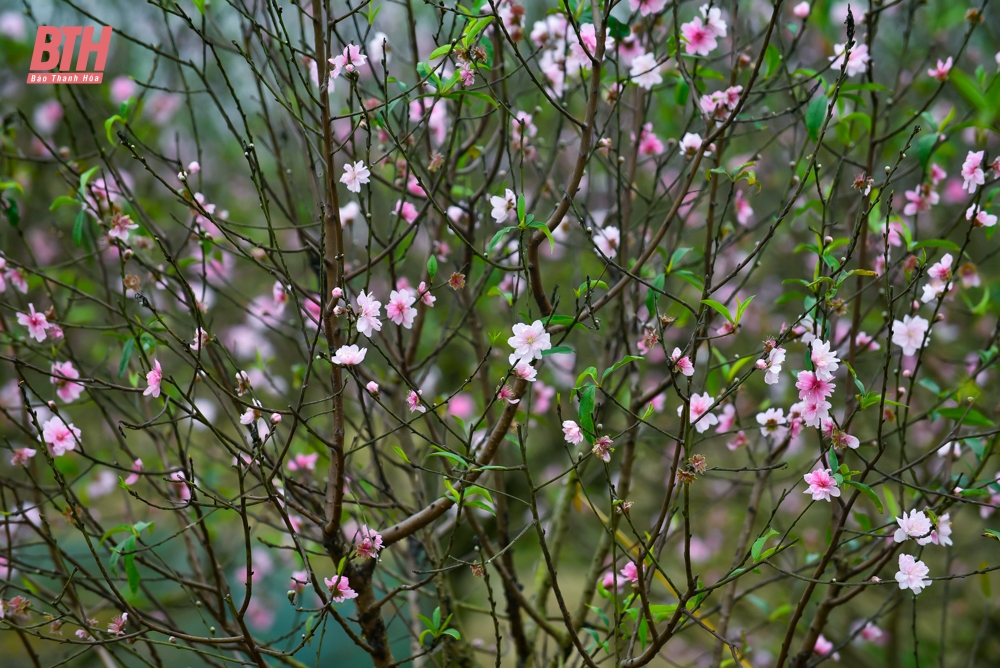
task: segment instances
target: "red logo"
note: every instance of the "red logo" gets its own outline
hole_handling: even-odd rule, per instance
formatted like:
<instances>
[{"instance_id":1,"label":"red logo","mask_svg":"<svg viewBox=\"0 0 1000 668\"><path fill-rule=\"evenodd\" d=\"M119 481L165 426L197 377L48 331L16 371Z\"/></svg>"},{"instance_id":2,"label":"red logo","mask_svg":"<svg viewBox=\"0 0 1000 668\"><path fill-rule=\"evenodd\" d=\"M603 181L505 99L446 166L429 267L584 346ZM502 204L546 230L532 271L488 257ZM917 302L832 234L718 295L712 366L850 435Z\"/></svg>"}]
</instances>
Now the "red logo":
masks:
<instances>
[{"instance_id":1,"label":"red logo","mask_svg":"<svg viewBox=\"0 0 1000 668\"><path fill-rule=\"evenodd\" d=\"M111 39L112 27L101 27L100 38L94 41L94 27L68 26L59 27L39 26L37 31L27 84L100 84L103 80L103 75ZM81 38L75 71L70 71L78 37ZM93 69L88 69L91 54L95 55Z\"/></svg>"}]
</instances>

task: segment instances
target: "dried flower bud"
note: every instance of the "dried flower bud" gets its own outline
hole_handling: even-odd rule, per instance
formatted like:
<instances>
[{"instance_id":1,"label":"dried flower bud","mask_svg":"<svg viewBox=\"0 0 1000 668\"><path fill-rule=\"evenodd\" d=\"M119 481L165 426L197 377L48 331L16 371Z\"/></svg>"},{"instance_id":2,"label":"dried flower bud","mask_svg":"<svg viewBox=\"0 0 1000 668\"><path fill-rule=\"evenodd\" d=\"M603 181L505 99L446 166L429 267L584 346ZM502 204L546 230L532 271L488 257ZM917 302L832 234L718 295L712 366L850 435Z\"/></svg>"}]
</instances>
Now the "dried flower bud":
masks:
<instances>
[{"instance_id":1,"label":"dried flower bud","mask_svg":"<svg viewBox=\"0 0 1000 668\"><path fill-rule=\"evenodd\" d=\"M690 484L696 481L697 478L694 472L684 469L680 469L677 473L677 480L684 484Z\"/></svg>"}]
</instances>

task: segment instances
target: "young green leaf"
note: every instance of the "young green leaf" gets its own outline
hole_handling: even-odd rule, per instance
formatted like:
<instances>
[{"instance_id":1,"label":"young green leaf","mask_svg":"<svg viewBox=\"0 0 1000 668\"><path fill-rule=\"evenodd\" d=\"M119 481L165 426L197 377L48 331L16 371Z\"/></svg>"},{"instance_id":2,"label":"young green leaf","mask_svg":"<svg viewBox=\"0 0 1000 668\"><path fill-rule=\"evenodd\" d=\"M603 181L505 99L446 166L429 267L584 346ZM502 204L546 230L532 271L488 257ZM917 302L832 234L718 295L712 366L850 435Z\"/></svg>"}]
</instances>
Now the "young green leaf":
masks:
<instances>
[{"instance_id":1,"label":"young green leaf","mask_svg":"<svg viewBox=\"0 0 1000 668\"><path fill-rule=\"evenodd\" d=\"M869 486L859 482L845 479L844 484L858 489L874 503L879 513L884 513L884 508L881 500L878 496Z\"/></svg>"},{"instance_id":2,"label":"young green leaf","mask_svg":"<svg viewBox=\"0 0 1000 668\"><path fill-rule=\"evenodd\" d=\"M739 297L737 297L737 312L735 320L735 324L739 324L741 320L745 310L752 300L754 299L755 295L749 297L746 301L740 302Z\"/></svg>"},{"instance_id":3,"label":"young green leaf","mask_svg":"<svg viewBox=\"0 0 1000 668\"><path fill-rule=\"evenodd\" d=\"M595 400L596 386L587 384L579 392L579 398L580 404L578 414L579 422L589 443L593 443L595 429L592 415L595 404Z\"/></svg>"},{"instance_id":4,"label":"young green leaf","mask_svg":"<svg viewBox=\"0 0 1000 668\"><path fill-rule=\"evenodd\" d=\"M135 339L130 338L125 342L120 360L118 371L118 377L120 378L124 373L127 368L135 347Z\"/></svg>"},{"instance_id":5,"label":"young green leaf","mask_svg":"<svg viewBox=\"0 0 1000 668\"><path fill-rule=\"evenodd\" d=\"M735 325L738 322L734 320L726 306L716 300L704 299L700 302L708 306L709 306L721 314L731 323Z\"/></svg>"},{"instance_id":6,"label":"young green leaf","mask_svg":"<svg viewBox=\"0 0 1000 668\"><path fill-rule=\"evenodd\" d=\"M56 198L51 205L49 210L52 211L67 205L78 205L79 203L75 198L63 195Z\"/></svg>"},{"instance_id":7,"label":"young green leaf","mask_svg":"<svg viewBox=\"0 0 1000 668\"><path fill-rule=\"evenodd\" d=\"M806 111L806 125L809 138L813 141L818 141L818 137L819 131L826 117L828 103L828 99L826 95L820 95L813 98L809 104Z\"/></svg>"},{"instance_id":8,"label":"young green leaf","mask_svg":"<svg viewBox=\"0 0 1000 668\"><path fill-rule=\"evenodd\" d=\"M505 226L494 235L487 247L487 252L491 252L495 246L499 243L506 234L508 232L517 228L513 226Z\"/></svg>"},{"instance_id":9,"label":"young green leaf","mask_svg":"<svg viewBox=\"0 0 1000 668\"><path fill-rule=\"evenodd\" d=\"M766 78L770 78L777 70L781 62L781 55L776 46L771 42L765 52L765 58L766 70L764 76Z\"/></svg>"},{"instance_id":10,"label":"young green leaf","mask_svg":"<svg viewBox=\"0 0 1000 668\"><path fill-rule=\"evenodd\" d=\"M551 232L546 224L542 222L529 223L528 227L538 229L543 232L550 244L550 251L554 251L554 238Z\"/></svg>"},{"instance_id":11,"label":"young green leaf","mask_svg":"<svg viewBox=\"0 0 1000 668\"><path fill-rule=\"evenodd\" d=\"M93 174L97 172L98 167L96 166L89 169L80 176L79 191L82 196L85 192L86 187Z\"/></svg>"},{"instance_id":12,"label":"young green leaf","mask_svg":"<svg viewBox=\"0 0 1000 668\"><path fill-rule=\"evenodd\" d=\"M640 356L626 355L623 359L616 363L605 371L602 376L601 381L602 385L609 375L610 375L622 367L633 361L644 361L644 358Z\"/></svg>"},{"instance_id":13,"label":"young green leaf","mask_svg":"<svg viewBox=\"0 0 1000 668\"><path fill-rule=\"evenodd\" d=\"M437 47L428 57L427 60L432 61L442 57L450 53L453 48L453 44L448 44Z\"/></svg>"},{"instance_id":14,"label":"young green leaf","mask_svg":"<svg viewBox=\"0 0 1000 668\"><path fill-rule=\"evenodd\" d=\"M772 537L780 535L780 533L772 528L770 528L766 534L758 538L753 544L751 550L751 556L754 562L758 561L764 546L768 540Z\"/></svg>"},{"instance_id":15,"label":"young green leaf","mask_svg":"<svg viewBox=\"0 0 1000 668\"><path fill-rule=\"evenodd\" d=\"M84 242L84 233L86 218L83 209L81 208L76 217L74 222L73 233L73 239L76 246L79 247L83 246Z\"/></svg>"}]
</instances>

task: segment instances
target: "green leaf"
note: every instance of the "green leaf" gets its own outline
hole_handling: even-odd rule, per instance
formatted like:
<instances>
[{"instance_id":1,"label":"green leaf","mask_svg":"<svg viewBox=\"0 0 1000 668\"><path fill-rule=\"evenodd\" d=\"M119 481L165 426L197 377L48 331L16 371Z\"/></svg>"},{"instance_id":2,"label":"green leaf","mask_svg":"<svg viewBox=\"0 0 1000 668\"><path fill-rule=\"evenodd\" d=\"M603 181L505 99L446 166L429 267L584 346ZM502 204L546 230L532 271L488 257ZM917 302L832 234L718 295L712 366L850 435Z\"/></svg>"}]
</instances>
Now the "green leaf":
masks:
<instances>
[{"instance_id":1,"label":"green leaf","mask_svg":"<svg viewBox=\"0 0 1000 668\"><path fill-rule=\"evenodd\" d=\"M644 361L644 358L640 356L626 355L623 359L616 363L605 371L602 376L601 381L602 385L608 376L616 371L620 368L634 361Z\"/></svg>"},{"instance_id":2,"label":"green leaf","mask_svg":"<svg viewBox=\"0 0 1000 668\"><path fill-rule=\"evenodd\" d=\"M979 86L970 76L958 68L954 68L950 73L949 80L962 97L971 105L982 113L990 113L989 106L987 101L980 91Z\"/></svg>"},{"instance_id":3,"label":"green leaf","mask_svg":"<svg viewBox=\"0 0 1000 668\"><path fill-rule=\"evenodd\" d=\"M658 274L651 282L651 287L647 290L646 305L647 309L650 314L655 314L655 304L657 298L664 288L666 278L665 274Z\"/></svg>"},{"instance_id":4,"label":"green leaf","mask_svg":"<svg viewBox=\"0 0 1000 668\"><path fill-rule=\"evenodd\" d=\"M917 155L922 167L926 167L933 152L937 144L939 134L935 133L922 137L916 141L916 145Z\"/></svg>"},{"instance_id":5,"label":"green leaf","mask_svg":"<svg viewBox=\"0 0 1000 668\"><path fill-rule=\"evenodd\" d=\"M591 445L594 441L594 436L595 428L592 415L595 403L596 386L588 384L579 390L579 396L580 404L578 413L578 417L586 439Z\"/></svg>"},{"instance_id":6,"label":"green leaf","mask_svg":"<svg viewBox=\"0 0 1000 668\"><path fill-rule=\"evenodd\" d=\"M768 622L773 622L787 615L791 612L791 604L785 604L780 606L770 613L768 617Z\"/></svg>"},{"instance_id":7,"label":"green leaf","mask_svg":"<svg viewBox=\"0 0 1000 668\"><path fill-rule=\"evenodd\" d=\"M135 339L130 338L125 342L118 369L118 377L120 378L124 373L127 368L135 347Z\"/></svg>"},{"instance_id":8,"label":"green leaf","mask_svg":"<svg viewBox=\"0 0 1000 668\"><path fill-rule=\"evenodd\" d=\"M152 535L155 527L155 522L147 522L141 521L134 524L133 527L134 532L138 535L143 531L148 529L149 534Z\"/></svg>"},{"instance_id":9,"label":"green leaf","mask_svg":"<svg viewBox=\"0 0 1000 668\"><path fill-rule=\"evenodd\" d=\"M76 217L74 222L73 233L73 239L76 246L79 247L83 246L84 240L84 229L86 217L82 208L81 208Z\"/></svg>"},{"instance_id":10,"label":"green leaf","mask_svg":"<svg viewBox=\"0 0 1000 668\"><path fill-rule=\"evenodd\" d=\"M765 58L766 70L764 75L765 79L771 77L780 65L781 59L781 55L777 47L772 43L769 44L765 52Z\"/></svg>"},{"instance_id":11,"label":"green leaf","mask_svg":"<svg viewBox=\"0 0 1000 668\"><path fill-rule=\"evenodd\" d=\"M679 264L682 259L693 249L689 247L679 247L672 253L665 272L669 274L673 269L675 265Z\"/></svg>"},{"instance_id":12,"label":"green leaf","mask_svg":"<svg viewBox=\"0 0 1000 668\"><path fill-rule=\"evenodd\" d=\"M140 581L140 575L135 563L136 536L132 535L126 539L122 545L123 561L130 590L134 597L138 592Z\"/></svg>"},{"instance_id":13,"label":"green leaf","mask_svg":"<svg viewBox=\"0 0 1000 668\"><path fill-rule=\"evenodd\" d=\"M436 256L432 254L428 257L427 264L428 276L432 281L436 275L438 271L438 262Z\"/></svg>"},{"instance_id":14,"label":"green leaf","mask_svg":"<svg viewBox=\"0 0 1000 668\"><path fill-rule=\"evenodd\" d=\"M453 628L449 628L442 631L442 635L447 635L457 640L461 640L461 636L459 631Z\"/></svg>"},{"instance_id":15,"label":"green leaf","mask_svg":"<svg viewBox=\"0 0 1000 668\"><path fill-rule=\"evenodd\" d=\"M726 378L727 382L732 382L739 370L748 363L752 361L755 358L752 356L747 356L735 361L731 366L729 371L726 374Z\"/></svg>"},{"instance_id":16,"label":"green leaf","mask_svg":"<svg viewBox=\"0 0 1000 668\"><path fill-rule=\"evenodd\" d=\"M751 556L754 562L758 562L762 550L769 538L780 535L780 533L772 528L769 528L768 532L764 535L759 537L753 544L751 550Z\"/></svg>"},{"instance_id":17,"label":"green leaf","mask_svg":"<svg viewBox=\"0 0 1000 668\"><path fill-rule=\"evenodd\" d=\"M121 122L124 126L125 120L121 115L116 114L105 120L104 125L108 142L113 145L117 143L112 133L112 130L115 122Z\"/></svg>"},{"instance_id":18,"label":"green leaf","mask_svg":"<svg viewBox=\"0 0 1000 668\"><path fill-rule=\"evenodd\" d=\"M735 319L735 323L738 324L741 320L745 310L752 300L754 299L755 295L749 297L746 301L740 303L739 297L736 298L738 307L737 314Z\"/></svg>"},{"instance_id":19,"label":"green leaf","mask_svg":"<svg viewBox=\"0 0 1000 668\"><path fill-rule=\"evenodd\" d=\"M98 168L99 167L95 166L83 173L80 177L79 191L82 196L85 192L86 187L93 174L97 172Z\"/></svg>"},{"instance_id":20,"label":"green leaf","mask_svg":"<svg viewBox=\"0 0 1000 668\"><path fill-rule=\"evenodd\" d=\"M446 44L437 48L428 56L427 60L430 61L440 58L446 55L451 52L453 48L451 44ZM422 77L427 75L421 75Z\"/></svg>"},{"instance_id":21,"label":"green leaf","mask_svg":"<svg viewBox=\"0 0 1000 668\"><path fill-rule=\"evenodd\" d=\"M489 95L481 91L469 90L463 90L445 93L441 94L441 96L449 99L459 100L463 97L471 97L486 102L496 109L500 104Z\"/></svg>"},{"instance_id":22,"label":"green leaf","mask_svg":"<svg viewBox=\"0 0 1000 668\"><path fill-rule=\"evenodd\" d=\"M583 296L588 290L592 291L598 288L603 288L608 291L609 287L608 284L600 280L589 280L582 283L579 288L574 292L577 297Z\"/></svg>"},{"instance_id":23,"label":"green leaf","mask_svg":"<svg viewBox=\"0 0 1000 668\"><path fill-rule=\"evenodd\" d=\"M874 503L877 509L880 514L884 512L884 509L881 500L871 487L862 483L850 480L845 480L844 483L847 486L853 487L858 489Z\"/></svg>"},{"instance_id":24,"label":"green leaf","mask_svg":"<svg viewBox=\"0 0 1000 668\"><path fill-rule=\"evenodd\" d=\"M23 188L18 182L14 181L4 181L0 183L0 192L3 192L7 190L17 190L20 194L24 194Z\"/></svg>"},{"instance_id":25,"label":"green leaf","mask_svg":"<svg viewBox=\"0 0 1000 668\"><path fill-rule=\"evenodd\" d=\"M151 354L155 352L156 343L152 335L147 332L140 333L140 343L143 351L148 354Z\"/></svg>"},{"instance_id":26,"label":"green leaf","mask_svg":"<svg viewBox=\"0 0 1000 668\"><path fill-rule=\"evenodd\" d=\"M613 16L609 16L607 23L607 35L618 40L628 37L631 32L629 25L621 21Z\"/></svg>"},{"instance_id":27,"label":"green leaf","mask_svg":"<svg viewBox=\"0 0 1000 668\"><path fill-rule=\"evenodd\" d=\"M990 529L986 529L982 535L984 537L991 538L1000 542L1000 532Z\"/></svg>"},{"instance_id":28,"label":"green leaf","mask_svg":"<svg viewBox=\"0 0 1000 668\"><path fill-rule=\"evenodd\" d=\"M597 371L595 366L590 366L581 373L578 377L575 386L578 387L582 386L582 381L588 376L592 378L594 382L594 384L598 384L598 380L596 375Z\"/></svg>"},{"instance_id":29,"label":"green leaf","mask_svg":"<svg viewBox=\"0 0 1000 668\"><path fill-rule=\"evenodd\" d=\"M117 533L126 532L133 532L133 526L126 524L121 524L107 530L102 536L98 544L98 548L111 536Z\"/></svg>"},{"instance_id":30,"label":"green leaf","mask_svg":"<svg viewBox=\"0 0 1000 668\"><path fill-rule=\"evenodd\" d=\"M690 87L688 83L682 79L678 81L678 82L675 88L674 95L675 104L680 107L685 106L689 97Z\"/></svg>"},{"instance_id":31,"label":"green leaf","mask_svg":"<svg viewBox=\"0 0 1000 668\"><path fill-rule=\"evenodd\" d=\"M731 323L735 325L736 324L727 307L718 301L709 299L702 299L701 303L709 306L724 316Z\"/></svg>"},{"instance_id":32,"label":"green leaf","mask_svg":"<svg viewBox=\"0 0 1000 668\"><path fill-rule=\"evenodd\" d=\"M205 11L205 0L193 0L193 3L198 10L201 15L204 15Z\"/></svg>"},{"instance_id":33,"label":"green leaf","mask_svg":"<svg viewBox=\"0 0 1000 668\"><path fill-rule=\"evenodd\" d=\"M966 408L958 407L953 407L949 408L942 408L937 411L941 416L961 422L973 426L992 427L993 423L981 413L973 409L969 409L966 415Z\"/></svg>"},{"instance_id":34,"label":"green leaf","mask_svg":"<svg viewBox=\"0 0 1000 668\"><path fill-rule=\"evenodd\" d=\"M548 240L550 244L550 252L554 250L554 238L551 232L546 224L542 222L536 222L528 225L528 227L537 229L541 230Z\"/></svg>"},{"instance_id":35,"label":"green leaf","mask_svg":"<svg viewBox=\"0 0 1000 668\"><path fill-rule=\"evenodd\" d=\"M701 278L697 276L691 271L686 269L684 270L676 270L672 272L672 276L678 277L695 287L700 291L704 291L704 283Z\"/></svg>"},{"instance_id":36,"label":"green leaf","mask_svg":"<svg viewBox=\"0 0 1000 668\"><path fill-rule=\"evenodd\" d=\"M989 287L986 287L979 303L972 307L971 311L975 315L984 316L990 301L990 291Z\"/></svg>"},{"instance_id":37,"label":"green leaf","mask_svg":"<svg viewBox=\"0 0 1000 668\"><path fill-rule=\"evenodd\" d=\"M489 16L473 20L467 27L464 36L464 44L466 48L469 48L475 41L478 36L489 24L493 20L494 16Z\"/></svg>"},{"instance_id":38,"label":"green leaf","mask_svg":"<svg viewBox=\"0 0 1000 668\"><path fill-rule=\"evenodd\" d=\"M6 198L8 206L7 210L5 214L11 227L18 227L21 219L17 202L14 199Z\"/></svg>"},{"instance_id":39,"label":"green leaf","mask_svg":"<svg viewBox=\"0 0 1000 668\"><path fill-rule=\"evenodd\" d=\"M568 327L574 324L580 325L573 316L562 314L553 314L544 319L544 324L547 326L551 325L564 326ZM524 314L524 319L528 320L527 314Z\"/></svg>"},{"instance_id":40,"label":"green leaf","mask_svg":"<svg viewBox=\"0 0 1000 668\"><path fill-rule=\"evenodd\" d=\"M458 467L463 468L467 467L467 463L461 456L434 445L433 447L438 451L426 455L429 457L434 457L436 456L443 457L454 463Z\"/></svg>"},{"instance_id":41,"label":"green leaf","mask_svg":"<svg viewBox=\"0 0 1000 668\"><path fill-rule=\"evenodd\" d=\"M566 354L575 352L572 347L566 346L557 346L544 351L542 353L543 356L547 356L555 354Z\"/></svg>"},{"instance_id":42,"label":"green leaf","mask_svg":"<svg viewBox=\"0 0 1000 668\"><path fill-rule=\"evenodd\" d=\"M79 203L75 198L63 195L56 198L51 205L49 210L53 211L63 206L70 205L78 205Z\"/></svg>"},{"instance_id":43,"label":"green leaf","mask_svg":"<svg viewBox=\"0 0 1000 668\"><path fill-rule=\"evenodd\" d=\"M922 248L944 248L958 253L962 251L958 245L951 241L943 239L932 239L915 243L910 247L910 251Z\"/></svg>"},{"instance_id":44,"label":"green leaf","mask_svg":"<svg viewBox=\"0 0 1000 668\"><path fill-rule=\"evenodd\" d=\"M808 136L814 141L818 141L818 137L819 131L826 117L828 103L828 99L826 95L819 95L811 100L807 108L805 117Z\"/></svg>"},{"instance_id":45,"label":"green leaf","mask_svg":"<svg viewBox=\"0 0 1000 668\"><path fill-rule=\"evenodd\" d=\"M838 457L835 450L831 448L827 453L830 466L830 470L837 471L840 465Z\"/></svg>"},{"instance_id":46,"label":"green leaf","mask_svg":"<svg viewBox=\"0 0 1000 668\"><path fill-rule=\"evenodd\" d=\"M494 235L486 249L487 253L491 252L494 247L500 242L506 233L517 228L513 226L505 226Z\"/></svg>"}]
</instances>

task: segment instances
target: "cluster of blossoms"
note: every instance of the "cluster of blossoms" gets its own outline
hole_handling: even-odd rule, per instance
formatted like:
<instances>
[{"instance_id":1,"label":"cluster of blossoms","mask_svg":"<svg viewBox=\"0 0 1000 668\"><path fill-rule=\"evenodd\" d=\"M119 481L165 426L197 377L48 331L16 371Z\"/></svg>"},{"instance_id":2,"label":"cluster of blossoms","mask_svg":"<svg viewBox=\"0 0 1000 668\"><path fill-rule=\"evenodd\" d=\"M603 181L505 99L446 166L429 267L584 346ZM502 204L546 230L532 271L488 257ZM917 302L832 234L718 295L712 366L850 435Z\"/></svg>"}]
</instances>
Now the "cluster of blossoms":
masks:
<instances>
[{"instance_id":1,"label":"cluster of blossoms","mask_svg":"<svg viewBox=\"0 0 1000 668\"><path fill-rule=\"evenodd\" d=\"M696 16L690 21L681 25L680 30L681 36L684 41L685 52L690 55L709 56L718 46L718 40L727 36L727 24L722 18L721 10L715 6L710 8L707 4L700 7L700 16Z\"/></svg>"},{"instance_id":2,"label":"cluster of blossoms","mask_svg":"<svg viewBox=\"0 0 1000 668\"><path fill-rule=\"evenodd\" d=\"M703 95L700 100L699 106L706 119L711 120L722 121L728 118L739 102L743 89L741 85L733 86L721 91L717 91L709 94Z\"/></svg>"}]
</instances>

